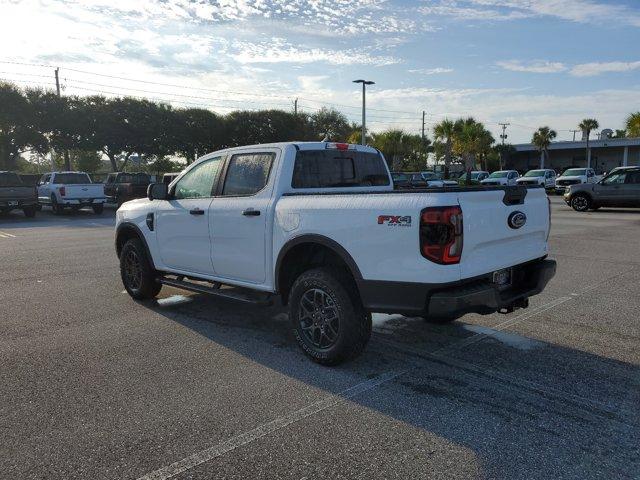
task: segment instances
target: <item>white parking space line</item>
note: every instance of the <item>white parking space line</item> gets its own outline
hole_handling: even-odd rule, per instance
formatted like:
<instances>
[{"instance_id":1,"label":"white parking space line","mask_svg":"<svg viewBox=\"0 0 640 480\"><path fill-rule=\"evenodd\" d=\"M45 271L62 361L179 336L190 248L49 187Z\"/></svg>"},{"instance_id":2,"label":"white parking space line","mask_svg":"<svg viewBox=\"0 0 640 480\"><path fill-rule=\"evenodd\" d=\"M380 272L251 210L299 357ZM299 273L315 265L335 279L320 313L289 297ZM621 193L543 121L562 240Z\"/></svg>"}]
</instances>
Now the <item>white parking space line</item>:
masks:
<instances>
[{"instance_id":1,"label":"white parking space line","mask_svg":"<svg viewBox=\"0 0 640 480\"><path fill-rule=\"evenodd\" d=\"M0 238L15 238L16 236L12 234L6 232L0 231Z\"/></svg>"},{"instance_id":2,"label":"white parking space line","mask_svg":"<svg viewBox=\"0 0 640 480\"><path fill-rule=\"evenodd\" d=\"M327 409L343 403L356 396L395 379L407 371L387 372L374 379L359 383L337 394L328 397L320 401L255 428L216 445L206 449L138 478L138 480L165 480L207 462L283 428Z\"/></svg>"}]
</instances>

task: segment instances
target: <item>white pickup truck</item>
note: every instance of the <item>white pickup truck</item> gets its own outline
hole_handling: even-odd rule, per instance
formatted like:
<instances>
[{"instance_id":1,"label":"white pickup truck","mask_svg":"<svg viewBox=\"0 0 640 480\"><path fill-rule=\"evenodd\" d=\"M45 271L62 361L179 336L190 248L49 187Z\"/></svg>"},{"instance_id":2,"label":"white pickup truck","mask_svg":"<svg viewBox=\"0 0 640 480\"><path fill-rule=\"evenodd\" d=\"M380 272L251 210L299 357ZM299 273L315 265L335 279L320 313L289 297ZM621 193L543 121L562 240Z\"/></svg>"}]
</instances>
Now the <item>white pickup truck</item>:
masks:
<instances>
[{"instance_id":1,"label":"white pickup truck","mask_svg":"<svg viewBox=\"0 0 640 480\"><path fill-rule=\"evenodd\" d=\"M558 194L564 194L570 185L574 185L590 183L596 183L599 179L596 175L594 169L590 168L572 168L564 171L561 176L557 177L555 184L555 192Z\"/></svg>"},{"instance_id":2,"label":"white pickup truck","mask_svg":"<svg viewBox=\"0 0 640 480\"><path fill-rule=\"evenodd\" d=\"M55 215L63 212L64 208L69 208L73 210L77 210L83 207L90 206L97 215L103 212L104 204L107 200L104 191L104 185L100 183L94 184L87 173L81 172L53 172L42 175L37 185L38 193L38 200L41 205L50 205Z\"/></svg>"},{"instance_id":3,"label":"white pickup truck","mask_svg":"<svg viewBox=\"0 0 640 480\"><path fill-rule=\"evenodd\" d=\"M371 312L397 313L423 317L435 321L449 321L471 312L486 314L528 307L528 298L541 292L555 273L556 263L547 259L550 222L549 202L543 188L509 187L445 187L394 191L387 165L379 151L370 147L345 144L297 142L238 147L205 155L186 169L168 186L163 183L149 185L148 198L126 202L116 213L115 243L124 287L134 299L152 299L164 285L246 302L263 303L277 295L288 308L293 332L303 350L316 362L333 365L361 353L371 334Z\"/></svg>"}]
</instances>

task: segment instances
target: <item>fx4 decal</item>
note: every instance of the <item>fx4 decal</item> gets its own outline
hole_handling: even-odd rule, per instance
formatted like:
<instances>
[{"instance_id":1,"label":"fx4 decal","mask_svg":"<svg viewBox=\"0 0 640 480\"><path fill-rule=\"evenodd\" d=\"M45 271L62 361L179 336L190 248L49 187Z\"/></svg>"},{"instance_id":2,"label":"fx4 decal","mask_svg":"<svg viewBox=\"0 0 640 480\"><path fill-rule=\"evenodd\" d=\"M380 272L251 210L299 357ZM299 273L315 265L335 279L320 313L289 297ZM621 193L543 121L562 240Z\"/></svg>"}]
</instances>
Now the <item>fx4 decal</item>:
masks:
<instances>
[{"instance_id":1,"label":"fx4 decal","mask_svg":"<svg viewBox=\"0 0 640 480\"><path fill-rule=\"evenodd\" d=\"M380 225L386 224L390 226L394 226L411 227L411 216L382 215L379 215L377 223Z\"/></svg>"}]
</instances>

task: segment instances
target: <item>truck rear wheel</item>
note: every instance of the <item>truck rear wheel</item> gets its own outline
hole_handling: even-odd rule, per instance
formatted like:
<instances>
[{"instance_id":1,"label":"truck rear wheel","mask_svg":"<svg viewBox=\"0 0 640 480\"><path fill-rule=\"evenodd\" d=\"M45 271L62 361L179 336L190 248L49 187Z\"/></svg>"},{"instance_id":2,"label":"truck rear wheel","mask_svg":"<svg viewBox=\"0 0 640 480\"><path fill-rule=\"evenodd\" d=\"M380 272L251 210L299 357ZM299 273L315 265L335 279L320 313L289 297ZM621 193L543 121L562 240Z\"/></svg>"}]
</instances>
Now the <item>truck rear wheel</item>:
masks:
<instances>
[{"instance_id":1,"label":"truck rear wheel","mask_svg":"<svg viewBox=\"0 0 640 480\"><path fill-rule=\"evenodd\" d=\"M102 214L104 210L104 205L102 204L94 204L92 207L94 213L100 215L98 214Z\"/></svg>"},{"instance_id":2,"label":"truck rear wheel","mask_svg":"<svg viewBox=\"0 0 640 480\"><path fill-rule=\"evenodd\" d=\"M36 213L36 207L34 206L29 206L23 208L24 215L29 218L31 218L35 217Z\"/></svg>"},{"instance_id":3,"label":"truck rear wheel","mask_svg":"<svg viewBox=\"0 0 640 480\"><path fill-rule=\"evenodd\" d=\"M139 300L145 300L155 298L161 290L162 285L156 281L156 273L148 257L142 241L137 238L132 238L126 242L121 251L120 256L120 269L122 282L126 290L132 298Z\"/></svg>"},{"instance_id":4,"label":"truck rear wheel","mask_svg":"<svg viewBox=\"0 0 640 480\"><path fill-rule=\"evenodd\" d=\"M51 204L52 210L55 215L59 215L63 213L63 209L64 210L62 206L58 204L56 197L53 194L51 197Z\"/></svg>"},{"instance_id":5,"label":"truck rear wheel","mask_svg":"<svg viewBox=\"0 0 640 480\"><path fill-rule=\"evenodd\" d=\"M352 280L345 274L336 269L322 268L315 268L302 273L295 281L290 292L290 318L295 336L302 349L313 361L325 365L335 365L359 355L367 344L371 334L371 315L364 310Z\"/></svg>"}]
</instances>

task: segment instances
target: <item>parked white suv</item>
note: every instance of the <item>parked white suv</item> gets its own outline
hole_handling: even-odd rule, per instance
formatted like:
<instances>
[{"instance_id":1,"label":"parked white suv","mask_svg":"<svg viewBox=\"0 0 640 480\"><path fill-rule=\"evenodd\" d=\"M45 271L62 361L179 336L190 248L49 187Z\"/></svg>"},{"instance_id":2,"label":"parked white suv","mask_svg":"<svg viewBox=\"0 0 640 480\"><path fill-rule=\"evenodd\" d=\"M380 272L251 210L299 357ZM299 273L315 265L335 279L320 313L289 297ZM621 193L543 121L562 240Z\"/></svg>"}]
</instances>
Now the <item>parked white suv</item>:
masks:
<instances>
[{"instance_id":1,"label":"parked white suv","mask_svg":"<svg viewBox=\"0 0 640 480\"><path fill-rule=\"evenodd\" d=\"M597 179L594 169L590 168L571 168L563 172L561 176L557 177L555 184L555 190L557 194L564 194L567 189L570 185L589 183L596 183Z\"/></svg>"},{"instance_id":2,"label":"parked white suv","mask_svg":"<svg viewBox=\"0 0 640 480\"><path fill-rule=\"evenodd\" d=\"M480 182L483 185L492 185L496 186L500 185L504 186L511 185L516 185L516 182L520 175L516 170L500 170L492 173L485 179Z\"/></svg>"},{"instance_id":3,"label":"parked white suv","mask_svg":"<svg viewBox=\"0 0 640 480\"><path fill-rule=\"evenodd\" d=\"M536 169L534 170L530 170L517 180L517 185L536 186L541 186L547 189L552 189L555 187L556 173L553 169Z\"/></svg>"},{"instance_id":4,"label":"parked white suv","mask_svg":"<svg viewBox=\"0 0 640 480\"><path fill-rule=\"evenodd\" d=\"M40 204L51 206L55 214L59 214L66 208L77 210L83 207L90 206L97 215L103 212L104 204L107 200L104 191L104 185L99 183L94 185L86 172L51 172L43 175L37 184L38 194L38 200Z\"/></svg>"},{"instance_id":5,"label":"parked white suv","mask_svg":"<svg viewBox=\"0 0 640 480\"><path fill-rule=\"evenodd\" d=\"M543 189L452 187L441 191L395 190L383 156L374 148L359 145L300 142L239 147L208 154L189 166L171 185L151 184L147 198L126 202L116 213L116 246L124 288L134 299L153 299L165 285L249 303L264 303L277 294L288 309L293 332L302 349L316 362L332 365L361 353L371 334L371 312L401 313L446 322L470 312L485 314L528 306L528 298L541 292L555 273L555 262L547 259L550 222L548 200ZM236 288L219 288L221 284Z\"/></svg>"}]
</instances>

